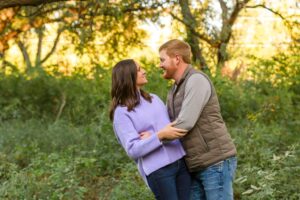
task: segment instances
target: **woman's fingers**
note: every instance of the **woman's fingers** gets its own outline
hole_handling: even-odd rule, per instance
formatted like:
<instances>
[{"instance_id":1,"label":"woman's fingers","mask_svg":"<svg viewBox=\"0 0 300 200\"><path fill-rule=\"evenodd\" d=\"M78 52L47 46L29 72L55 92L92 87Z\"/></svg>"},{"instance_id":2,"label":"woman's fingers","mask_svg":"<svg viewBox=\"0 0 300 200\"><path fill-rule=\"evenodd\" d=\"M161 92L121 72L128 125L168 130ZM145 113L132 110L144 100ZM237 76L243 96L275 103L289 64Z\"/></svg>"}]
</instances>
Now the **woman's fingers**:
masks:
<instances>
[{"instance_id":1,"label":"woman's fingers","mask_svg":"<svg viewBox=\"0 0 300 200\"><path fill-rule=\"evenodd\" d=\"M140 139L145 139L150 137L151 136L150 132L141 132L140 135Z\"/></svg>"}]
</instances>

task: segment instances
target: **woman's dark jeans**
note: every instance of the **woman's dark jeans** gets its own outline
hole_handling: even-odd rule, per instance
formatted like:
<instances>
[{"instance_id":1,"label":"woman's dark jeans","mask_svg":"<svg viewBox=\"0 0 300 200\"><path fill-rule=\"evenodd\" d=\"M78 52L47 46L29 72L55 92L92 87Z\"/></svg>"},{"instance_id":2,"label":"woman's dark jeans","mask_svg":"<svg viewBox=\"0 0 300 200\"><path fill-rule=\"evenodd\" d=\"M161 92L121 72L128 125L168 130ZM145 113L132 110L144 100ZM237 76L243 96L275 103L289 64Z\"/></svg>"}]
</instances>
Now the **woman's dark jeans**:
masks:
<instances>
[{"instance_id":1,"label":"woman's dark jeans","mask_svg":"<svg viewBox=\"0 0 300 200\"><path fill-rule=\"evenodd\" d=\"M157 200L188 200L190 195L191 179L190 175L183 159L180 159L162 168L157 170L150 174L147 178L148 183Z\"/></svg>"}]
</instances>

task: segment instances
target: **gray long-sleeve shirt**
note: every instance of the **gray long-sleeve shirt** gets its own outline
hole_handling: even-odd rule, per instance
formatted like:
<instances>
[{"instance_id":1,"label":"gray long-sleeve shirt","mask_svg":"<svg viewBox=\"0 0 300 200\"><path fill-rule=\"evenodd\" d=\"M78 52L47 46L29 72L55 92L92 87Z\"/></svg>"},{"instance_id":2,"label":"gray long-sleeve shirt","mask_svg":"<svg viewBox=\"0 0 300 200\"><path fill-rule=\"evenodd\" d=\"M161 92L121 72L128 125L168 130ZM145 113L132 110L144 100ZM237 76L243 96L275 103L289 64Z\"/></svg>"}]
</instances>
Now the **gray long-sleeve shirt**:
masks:
<instances>
[{"instance_id":1,"label":"gray long-sleeve shirt","mask_svg":"<svg viewBox=\"0 0 300 200\"><path fill-rule=\"evenodd\" d=\"M211 95L211 86L209 82L205 76L204 78L204 75L198 73L194 73L196 74L191 75L187 81L184 98L180 112L177 119L176 118L176 123L174 127L184 129L189 131L193 128L203 109L203 108L208 101Z\"/></svg>"}]
</instances>

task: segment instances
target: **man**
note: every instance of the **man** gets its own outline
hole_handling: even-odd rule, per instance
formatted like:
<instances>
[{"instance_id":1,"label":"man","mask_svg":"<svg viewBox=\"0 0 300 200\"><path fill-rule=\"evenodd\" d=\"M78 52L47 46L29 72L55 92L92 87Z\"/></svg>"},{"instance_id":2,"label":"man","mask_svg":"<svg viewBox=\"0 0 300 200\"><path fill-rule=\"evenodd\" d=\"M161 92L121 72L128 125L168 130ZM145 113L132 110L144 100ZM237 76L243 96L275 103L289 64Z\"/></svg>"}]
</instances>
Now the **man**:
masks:
<instances>
[{"instance_id":1,"label":"man","mask_svg":"<svg viewBox=\"0 0 300 200\"><path fill-rule=\"evenodd\" d=\"M228 132L220 112L220 108L216 92L212 83L208 76L203 73L192 68L191 64L191 49L188 43L175 39L167 42L159 48L160 62L160 66L164 71L163 77L166 79L173 79L175 82L168 95L167 100L167 104L169 115L171 120L176 122L172 124L177 128L188 130L187 133L174 134L174 132L162 131L158 137L162 140L170 140L180 138L186 152L185 160L188 168L192 175L193 179L191 194L192 199L211 200L222 199L226 200L233 199L233 195L232 184L236 168L236 149Z\"/></svg>"}]
</instances>

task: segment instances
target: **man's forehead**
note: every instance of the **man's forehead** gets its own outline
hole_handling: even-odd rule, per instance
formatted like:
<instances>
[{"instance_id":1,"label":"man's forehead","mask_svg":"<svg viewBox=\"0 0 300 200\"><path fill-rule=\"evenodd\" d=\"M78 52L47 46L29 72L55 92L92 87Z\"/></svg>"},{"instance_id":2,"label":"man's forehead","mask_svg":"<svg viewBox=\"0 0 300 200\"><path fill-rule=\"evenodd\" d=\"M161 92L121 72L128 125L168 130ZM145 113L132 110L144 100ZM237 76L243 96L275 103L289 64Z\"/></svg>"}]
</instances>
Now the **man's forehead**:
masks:
<instances>
[{"instance_id":1,"label":"man's forehead","mask_svg":"<svg viewBox=\"0 0 300 200\"><path fill-rule=\"evenodd\" d=\"M164 50L163 50L159 52L160 57L166 57L167 55L166 51Z\"/></svg>"}]
</instances>

